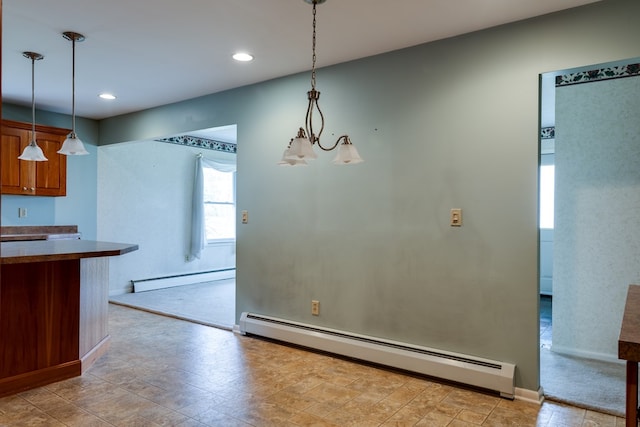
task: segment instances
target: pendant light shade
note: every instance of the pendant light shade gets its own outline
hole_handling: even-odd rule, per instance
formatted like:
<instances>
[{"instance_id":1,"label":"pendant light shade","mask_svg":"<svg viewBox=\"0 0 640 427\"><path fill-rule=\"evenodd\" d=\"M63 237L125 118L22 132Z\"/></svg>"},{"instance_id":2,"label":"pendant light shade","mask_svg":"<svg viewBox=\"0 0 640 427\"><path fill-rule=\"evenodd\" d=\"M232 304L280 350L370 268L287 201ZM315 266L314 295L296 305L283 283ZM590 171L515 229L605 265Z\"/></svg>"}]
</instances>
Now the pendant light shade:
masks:
<instances>
[{"instance_id":1,"label":"pendant light shade","mask_svg":"<svg viewBox=\"0 0 640 427\"><path fill-rule=\"evenodd\" d=\"M295 160L308 159L316 159L317 155L314 151L311 142L306 138L304 130L300 127L297 137L293 139L288 150L287 157L289 159Z\"/></svg>"},{"instance_id":2,"label":"pendant light shade","mask_svg":"<svg viewBox=\"0 0 640 427\"><path fill-rule=\"evenodd\" d=\"M90 154L85 148L81 140L77 136L76 134L72 132L67 137L58 153L66 155L85 155Z\"/></svg>"},{"instance_id":3,"label":"pendant light shade","mask_svg":"<svg viewBox=\"0 0 640 427\"><path fill-rule=\"evenodd\" d=\"M45 161L49 160L44 156L42 149L38 146L36 141L35 122L35 60L41 60L44 58L41 54L33 52L23 52L23 56L31 60L32 64L32 125L31 140L29 144L27 145L18 159L29 161Z\"/></svg>"},{"instance_id":4,"label":"pendant light shade","mask_svg":"<svg viewBox=\"0 0 640 427\"><path fill-rule=\"evenodd\" d=\"M363 162L363 159L359 155L354 145L350 141L348 137L345 137L344 142L339 146L337 154L333 161L334 164L355 164Z\"/></svg>"},{"instance_id":5,"label":"pendant light shade","mask_svg":"<svg viewBox=\"0 0 640 427\"><path fill-rule=\"evenodd\" d=\"M65 155L86 155L90 153L85 148L81 140L77 136L75 130L75 43L83 41L86 38L81 34L73 32L64 32L63 37L72 42L72 130L67 137L58 153Z\"/></svg>"},{"instance_id":6,"label":"pendant light shade","mask_svg":"<svg viewBox=\"0 0 640 427\"><path fill-rule=\"evenodd\" d=\"M45 156L41 148L36 143L35 139L32 139L29 145L26 146L22 153L17 159L23 160L32 161L46 161L48 160Z\"/></svg>"},{"instance_id":7,"label":"pendant light shade","mask_svg":"<svg viewBox=\"0 0 640 427\"><path fill-rule=\"evenodd\" d=\"M278 165L285 166L307 166L308 164L304 159L298 158L298 156L293 155L291 149L292 143L295 141L292 138L289 145L285 150L283 154L282 158L278 163Z\"/></svg>"}]
</instances>

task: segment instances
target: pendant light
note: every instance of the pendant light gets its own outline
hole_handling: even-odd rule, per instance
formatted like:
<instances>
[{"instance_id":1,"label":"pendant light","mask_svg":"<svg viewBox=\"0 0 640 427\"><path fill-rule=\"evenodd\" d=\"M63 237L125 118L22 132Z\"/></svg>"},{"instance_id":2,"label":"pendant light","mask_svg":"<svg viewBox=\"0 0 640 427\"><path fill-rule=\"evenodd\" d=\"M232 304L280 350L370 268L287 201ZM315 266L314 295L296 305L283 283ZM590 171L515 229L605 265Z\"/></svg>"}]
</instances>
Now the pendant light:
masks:
<instances>
[{"instance_id":1,"label":"pendant light","mask_svg":"<svg viewBox=\"0 0 640 427\"><path fill-rule=\"evenodd\" d=\"M323 151L331 151L340 145L337 156L332 160L336 164L355 164L363 161L356 149L352 144L348 135L343 135L339 137L335 143L331 146L326 147L321 144L320 137L324 128L324 116L318 105L320 93L316 88L316 6L326 2L326 0L303 0L307 3L312 4L313 26L312 51L311 89L307 94L309 103L307 109L305 123L305 128L299 128L297 135L292 140L285 151L281 160L278 164L295 166L307 164L306 160L316 159L317 156L312 147L317 144ZM320 126L317 135L314 131L313 120L313 115L315 109L320 118Z\"/></svg>"},{"instance_id":2,"label":"pendant light","mask_svg":"<svg viewBox=\"0 0 640 427\"><path fill-rule=\"evenodd\" d=\"M49 160L44 155L42 149L38 146L36 141L35 122L35 61L44 59L43 55L33 52L23 52L23 56L31 60L32 70L31 69L32 81L32 126L31 141L24 149L22 154L17 158L21 160L32 161L45 161Z\"/></svg>"},{"instance_id":3,"label":"pendant light","mask_svg":"<svg viewBox=\"0 0 640 427\"><path fill-rule=\"evenodd\" d=\"M58 153L66 155L86 155L90 153L85 148L81 140L77 136L75 130L75 43L84 41L85 37L81 34L73 32L64 32L63 37L72 42L72 130L67 137Z\"/></svg>"}]
</instances>

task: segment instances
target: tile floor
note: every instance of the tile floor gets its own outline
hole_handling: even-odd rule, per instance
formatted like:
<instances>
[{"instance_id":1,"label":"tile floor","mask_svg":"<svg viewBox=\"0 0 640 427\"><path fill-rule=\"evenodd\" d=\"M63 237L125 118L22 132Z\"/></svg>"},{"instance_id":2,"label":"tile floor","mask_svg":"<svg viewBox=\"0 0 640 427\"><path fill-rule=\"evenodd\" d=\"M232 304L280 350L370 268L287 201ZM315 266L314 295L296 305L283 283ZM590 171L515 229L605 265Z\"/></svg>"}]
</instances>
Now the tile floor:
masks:
<instances>
[{"instance_id":1,"label":"tile floor","mask_svg":"<svg viewBox=\"0 0 640 427\"><path fill-rule=\"evenodd\" d=\"M509 400L432 381L235 334L231 332L120 306L110 305L111 349L83 376L0 399L0 426L245 426L452 426L590 426L624 426L624 419L565 405L546 402L542 405Z\"/></svg>"},{"instance_id":2,"label":"tile floor","mask_svg":"<svg viewBox=\"0 0 640 427\"><path fill-rule=\"evenodd\" d=\"M546 349L551 349L552 339L552 296L542 295L540 297L540 344L541 348Z\"/></svg>"}]
</instances>

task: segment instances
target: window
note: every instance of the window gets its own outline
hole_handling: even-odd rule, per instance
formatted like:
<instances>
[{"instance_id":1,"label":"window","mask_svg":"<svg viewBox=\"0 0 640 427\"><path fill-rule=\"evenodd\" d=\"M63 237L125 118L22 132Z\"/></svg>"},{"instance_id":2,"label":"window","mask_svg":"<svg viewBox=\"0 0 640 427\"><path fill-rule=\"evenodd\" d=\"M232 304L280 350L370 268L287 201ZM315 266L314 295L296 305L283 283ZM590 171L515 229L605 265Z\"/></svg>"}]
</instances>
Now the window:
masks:
<instances>
[{"instance_id":1,"label":"window","mask_svg":"<svg viewBox=\"0 0 640 427\"><path fill-rule=\"evenodd\" d=\"M543 162L540 168L540 207L539 228L554 229L554 196L555 167L553 163L553 157L551 157L549 161Z\"/></svg>"},{"instance_id":2,"label":"window","mask_svg":"<svg viewBox=\"0 0 640 427\"><path fill-rule=\"evenodd\" d=\"M203 194L206 237L207 241L225 241L235 240L235 172L221 172L211 167L204 165L203 170Z\"/></svg>"}]
</instances>

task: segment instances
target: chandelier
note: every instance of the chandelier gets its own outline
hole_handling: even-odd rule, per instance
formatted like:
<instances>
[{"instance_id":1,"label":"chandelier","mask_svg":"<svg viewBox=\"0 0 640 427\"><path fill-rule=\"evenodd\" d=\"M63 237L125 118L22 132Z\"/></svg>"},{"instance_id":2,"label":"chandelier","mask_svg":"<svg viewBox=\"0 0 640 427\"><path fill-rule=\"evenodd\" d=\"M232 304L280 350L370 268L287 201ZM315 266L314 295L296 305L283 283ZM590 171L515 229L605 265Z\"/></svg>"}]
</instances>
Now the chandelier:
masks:
<instances>
[{"instance_id":1,"label":"chandelier","mask_svg":"<svg viewBox=\"0 0 640 427\"><path fill-rule=\"evenodd\" d=\"M346 134L339 137L333 145L327 146L322 145L320 138L324 128L324 116L318 104L320 93L316 88L316 6L325 2L327 0L303 0L308 3L313 5L313 11L312 61L311 80L311 90L307 92L308 98L308 104L305 121L305 127L300 127L295 137L291 139L287 147L279 164L285 166L289 165L294 166L307 165L307 160L315 159L317 156L312 147L316 144L322 151L331 151L338 147L338 151L336 156L333 161L336 164L355 164L363 161L350 139ZM315 110L320 118L319 128L314 126L314 114Z\"/></svg>"}]
</instances>

